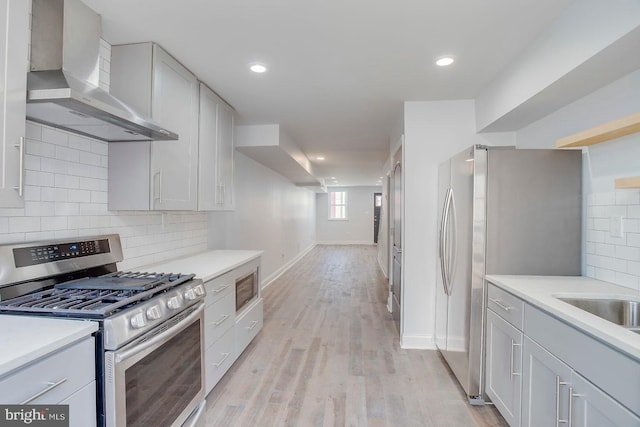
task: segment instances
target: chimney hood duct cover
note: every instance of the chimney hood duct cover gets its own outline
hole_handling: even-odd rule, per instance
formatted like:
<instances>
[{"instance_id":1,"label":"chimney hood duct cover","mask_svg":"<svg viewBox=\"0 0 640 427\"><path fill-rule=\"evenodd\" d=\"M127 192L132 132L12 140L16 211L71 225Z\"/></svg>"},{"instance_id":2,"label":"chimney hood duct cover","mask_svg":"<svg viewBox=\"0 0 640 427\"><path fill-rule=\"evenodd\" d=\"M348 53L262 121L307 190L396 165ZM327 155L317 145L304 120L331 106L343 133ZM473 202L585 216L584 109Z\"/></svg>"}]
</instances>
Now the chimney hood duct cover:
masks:
<instances>
[{"instance_id":1,"label":"chimney hood duct cover","mask_svg":"<svg viewBox=\"0 0 640 427\"><path fill-rule=\"evenodd\" d=\"M138 113L113 96L98 87L101 23L99 15L79 0L33 0L32 16L31 66L27 78L27 119L40 123L108 142L163 140L177 140L179 135L164 128L152 120Z\"/></svg>"}]
</instances>

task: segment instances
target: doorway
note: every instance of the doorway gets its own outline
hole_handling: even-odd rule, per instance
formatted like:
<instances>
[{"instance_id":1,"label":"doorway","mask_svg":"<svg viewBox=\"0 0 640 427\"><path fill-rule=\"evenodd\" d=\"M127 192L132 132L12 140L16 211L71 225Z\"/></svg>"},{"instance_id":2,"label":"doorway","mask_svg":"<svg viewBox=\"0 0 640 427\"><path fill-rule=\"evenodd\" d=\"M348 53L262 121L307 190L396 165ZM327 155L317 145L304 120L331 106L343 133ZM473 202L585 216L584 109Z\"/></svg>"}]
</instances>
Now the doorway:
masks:
<instances>
[{"instance_id":1,"label":"doorway","mask_svg":"<svg viewBox=\"0 0 640 427\"><path fill-rule=\"evenodd\" d=\"M378 243L378 239L380 224L381 213L382 203L382 193L374 193L374 232L374 243L376 244Z\"/></svg>"}]
</instances>

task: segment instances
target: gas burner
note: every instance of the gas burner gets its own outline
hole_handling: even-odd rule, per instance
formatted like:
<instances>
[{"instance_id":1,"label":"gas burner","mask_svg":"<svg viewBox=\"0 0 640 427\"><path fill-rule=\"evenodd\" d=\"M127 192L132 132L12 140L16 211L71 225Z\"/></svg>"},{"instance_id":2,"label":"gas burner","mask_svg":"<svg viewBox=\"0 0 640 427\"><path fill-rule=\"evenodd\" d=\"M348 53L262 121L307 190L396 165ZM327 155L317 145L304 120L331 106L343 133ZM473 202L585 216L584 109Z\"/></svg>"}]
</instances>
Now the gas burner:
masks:
<instances>
[{"instance_id":1,"label":"gas burner","mask_svg":"<svg viewBox=\"0 0 640 427\"><path fill-rule=\"evenodd\" d=\"M150 298L191 280L195 275L154 273L144 272L116 272L96 277L86 277L57 284L52 288L10 299L0 302L0 310L31 313L52 314L63 316L77 316L91 318L103 318L121 309Z\"/></svg>"}]
</instances>

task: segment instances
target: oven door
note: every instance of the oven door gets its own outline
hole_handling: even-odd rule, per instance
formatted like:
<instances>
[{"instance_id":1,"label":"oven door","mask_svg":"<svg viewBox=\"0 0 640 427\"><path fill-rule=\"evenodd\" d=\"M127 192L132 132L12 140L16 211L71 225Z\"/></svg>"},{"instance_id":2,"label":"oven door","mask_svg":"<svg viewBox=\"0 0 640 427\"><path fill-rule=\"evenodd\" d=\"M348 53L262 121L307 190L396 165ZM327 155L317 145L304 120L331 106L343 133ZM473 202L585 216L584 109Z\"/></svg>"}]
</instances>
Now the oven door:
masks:
<instances>
[{"instance_id":1,"label":"oven door","mask_svg":"<svg viewBox=\"0 0 640 427\"><path fill-rule=\"evenodd\" d=\"M204 315L204 303L200 303L118 350L105 352L105 426L123 427L144 426L181 426L200 405L204 400L204 340L203 336Z\"/></svg>"}]
</instances>

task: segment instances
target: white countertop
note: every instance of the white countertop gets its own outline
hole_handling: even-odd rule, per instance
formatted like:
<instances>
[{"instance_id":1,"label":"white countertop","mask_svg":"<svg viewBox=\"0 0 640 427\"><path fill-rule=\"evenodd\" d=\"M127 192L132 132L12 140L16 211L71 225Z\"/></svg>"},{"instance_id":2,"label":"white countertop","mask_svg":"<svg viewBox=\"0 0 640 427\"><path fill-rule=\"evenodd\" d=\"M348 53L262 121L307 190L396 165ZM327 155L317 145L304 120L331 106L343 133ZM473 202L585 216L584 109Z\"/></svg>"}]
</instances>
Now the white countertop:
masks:
<instances>
[{"instance_id":1,"label":"white countertop","mask_svg":"<svg viewBox=\"0 0 640 427\"><path fill-rule=\"evenodd\" d=\"M89 335L98 330L98 322L31 316L9 315L3 314L0 317L0 377L22 366Z\"/></svg>"},{"instance_id":2,"label":"white countertop","mask_svg":"<svg viewBox=\"0 0 640 427\"><path fill-rule=\"evenodd\" d=\"M640 291L585 277L527 276L487 275L487 280L501 288L521 298L530 304L603 341L632 357L640 361L640 335L562 301L555 297L563 297L629 299L640 301Z\"/></svg>"},{"instance_id":3,"label":"white countertop","mask_svg":"<svg viewBox=\"0 0 640 427\"><path fill-rule=\"evenodd\" d=\"M205 282L221 275L245 263L261 256L264 251L252 250L212 250L151 265L138 267L142 271L190 274L194 274Z\"/></svg>"}]
</instances>

